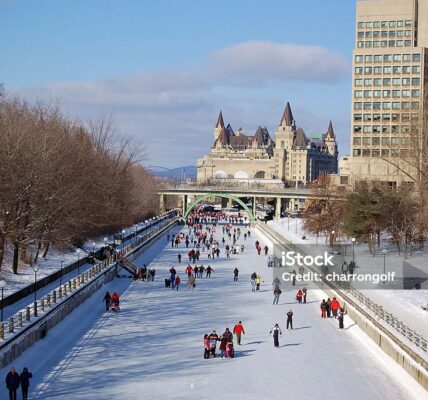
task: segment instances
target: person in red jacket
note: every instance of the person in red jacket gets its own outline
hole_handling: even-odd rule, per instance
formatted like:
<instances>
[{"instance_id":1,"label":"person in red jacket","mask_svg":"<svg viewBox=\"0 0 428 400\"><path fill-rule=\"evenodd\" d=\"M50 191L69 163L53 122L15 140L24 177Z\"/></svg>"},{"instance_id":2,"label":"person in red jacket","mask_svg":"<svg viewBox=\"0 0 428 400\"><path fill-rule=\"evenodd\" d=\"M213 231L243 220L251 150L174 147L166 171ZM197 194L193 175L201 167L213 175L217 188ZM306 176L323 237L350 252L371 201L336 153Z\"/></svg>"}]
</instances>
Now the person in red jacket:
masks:
<instances>
[{"instance_id":1,"label":"person in red jacket","mask_svg":"<svg viewBox=\"0 0 428 400\"><path fill-rule=\"evenodd\" d=\"M245 334L245 331L243 326L240 320L234 327L233 330L233 332L236 336L238 346L239 345L241 345L241 334Z\"/></svg>"},{"instance_id":2,"label":"person in red jacket","mask_svg":"<svg viewBox=\"0 0 428 400\"><path fill-rule=\"evenodd\" d=\"M181 280L179 276L177 275L175 279L175 284L177 292L179 287L179 286L181 282Z\"/></svg>"},{"instance_id":3,"label":"person in red jacket","mask_svg":"<svg viewBox=\"0 0 428 400\"><path fill-rule=\"evenodd\" d=\"M257 248L257 252L259 256L261 252L261 249L262 251L260 244Z\"/></svg>"},{"instance_id":4,"label":"person in red jacket","mask_svg":"<svg viewBox=\"0 0 428 400\"><path fill-rule=\"evenodd\" d=\"M264 254L267 255L268 253L268 247L266 244L264 247Z\"/></svg>"},{"instance_id":5,"label":"person in red jacket","mask_svg":"<svg viewBox=\"0 0 428 400\"><path fill-rule=\"evenodd\" d=\"M303 293L302 290L299 290L297 293L296 298L299 304L303 303L302 302Z\"/></svg>"},{"instance_id":6,"label":"person in red jacket","mask_svg":"<svg viewBox=\"0 0 428 400\"><path fill-rule=\"evenodd\" d=\"M185 270L186 274L187 272L188 278L190 278L191 274L192 276L193 269L189 264Z\"/></svg>"},{"instance_id":7,"label":"person in red jacket","mask_svg":"<svg viewBox=\"0 0 428 400\"><path fill-rule=\"evenodd\" d=\"M338 300L334 297L332 301L331 300L331 305L330 305L334 318L337 318L337 315L340 308L340 304Z\"/></svg>"}]
</instances>

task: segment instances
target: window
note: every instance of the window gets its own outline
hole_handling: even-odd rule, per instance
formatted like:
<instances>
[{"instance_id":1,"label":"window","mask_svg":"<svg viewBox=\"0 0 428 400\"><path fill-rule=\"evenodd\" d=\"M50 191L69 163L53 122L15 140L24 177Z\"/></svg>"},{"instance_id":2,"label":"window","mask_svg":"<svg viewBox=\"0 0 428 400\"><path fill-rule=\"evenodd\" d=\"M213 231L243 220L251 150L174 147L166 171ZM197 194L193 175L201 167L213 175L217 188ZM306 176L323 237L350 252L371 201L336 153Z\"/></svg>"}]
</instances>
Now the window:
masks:
<instances>
[{"instance_id":1,"label":"window","mask_svg":"<svg viewBox=\"0 0 428 400\"><path fill-rule=\"evenodd\" d=\"M375 55L374 58L374 62L382 62L382 56L380 55Z\"/></svg>"},{"instance_id":2,"label":"window","mask_svg":"<svg viewBox=\"0 0 428 400\"><path fill-rule=\"evenodd\" d=\"M401 118L402 122L409 121L410 119L410 118L409 114L405 113L407 114L402 114Z\"/></svg>"},{"instance_id":3,"label":"window","mask_svg":"<svg viewBox=\"0 0 428 400\"><path fill-rule=\"evenodd\" d=\"M420 54L413 54L412 56L413 62L420 62L421 58L420 59Z\"/></svg>"},{"instance_id":4,"label":"window","mask_svg":"<svg viewBox=\"0 0 428 400\"><path fill-rule=\"evenodd\" d=\"M373 47L379 48L380 46L380 41L373 41Z\"/></svg>"},{"instance_id":5,"label":"window","mask_svg":"<svg viewBox=\"0 0 428 400\"><path fill-rule=\"evenodd\" d=\"M391 143L392 145L396 145L401 144L401 138L396 137L392 137L391 139Z\"/></svg>"},{"instance_id":6,"label":"window","mask_svg":"<svg viewBox=\"0 0 428 400\"><path fill-rule=\"evenodd\" d=\"M362 108L362 103L360 102L355 102L354 105L354 110L361 110Z\"/></svg>"},{"instance_id":7,"label":"window","mask_svg":"<svg viewBox=\"0 0 428 400\"><path fill-rule=\"evenodd\" d=\"M406 20L405 23L405 27L412 27L412 21L410 20Z\"/></svg>"},{"instance_id":8,"label":"window","mask_svg":"<svg viewBox=\"0 0 428 400\"><path fill-rule=\"evenodd\" d=\"M382 133L385 134L389 134L390 132L390 127L388 126L382 126Z\"/></svg>"},{"instance_id":9,"label":"window","mask_svg":"<svg viewBox=\"0 0 428 400\"><path fill-rule=\"evenodd\" d=\"M387 28L388 26L388 21L382 21L381 24L382 29L383 28Z\"/></svg>"},{"instance_id":10,"label":"window","mask_svg":"<svg viewBox=\"0 0 428 400\"><path fill-rule=\"evenodd\" d=\"M402 30L398 31L397 32L397 37L401 38L404 37L404 31Z\"/></svg>"},{"instance_id":11,"label":"window","mask_svg":"<svg viewBox=\"0 0 428 400\"><path fill-rule=\"evenodd\" d=\"M399 78L393 78L393 81L392 82L394 86L400 86L401 84L401 79Z\"/></svg>"},{"instance_id":12,"label":"window","mask_svg":"<svg viewBox=\"0 0 428 400\"><path fill-rule=\"evenodd\" d=\"M355 125L357 126L354 126L354 133L361 133L361 128L362 130L361 126L357 125L359 126Z\"/></svg>"},{"instance_id":13,"label":"window","mask_svg":"<svg viewBox=\"0 0 428 400\"><path fill-rule=\"evenodd\" d=\"M369 63L370 61L370 64L373 60L373 59L372 55L366 55L365 58L365 62Z\"/></svg>"},{"instance_id":14,"label":"window","mask_svg":"<svg viewBox=\"0 0 428 400\"><path fill-rule=\"evenodd\" d=\"M357 75L361 75L363 72L363 68L361 67L356 67L355 70L355 74Z\"/></svg>"},{"instance_id":15,"label":"window","mask_svg":"<svg viewBox=\"0 0 428 400\"><path fill-rule=\"evenodd\" d=\"M410 84L410 78L403 78L402 81L402 85L405 86L409 86Z\"/></svg>"},{"instance_id":16,"label":"window","mask_svg":"<svg viewBox=\"0 0 428 400\"><path fill-rule=\"evenodd\" d=\"M395 122L399 121L400 117L400 115L395 113L394 112L391 116L391 120L394 122Z\"/></svg>"},{"instance_id":17,"label":"window","mask_svg":"<svg viewBox=\"0 0 428 400\"><path fill-rule=\"evenodd\" d=\"M410 102L402 102L401 106L403 110L409 110L410 108Z\"/></svg>"},{"instance_id":18,"label":"window","mask_svg":"<svg viewBox=\"0 0 428 400\"><path fill-rule=\"evenodd\" d=\"M391 93L391 91L389 90L383 90L383 97L385 98L390 97ZM374 96L377 97L381 97L379 96ZM380 91L378 91L379 93L380 95ZM375 92L377 92L376 90Z\"/></svg>"},{"instance_id":19,"label":"window","mask_svg":"<svg viewBox=\"0 0 428 400\"><path fill-rule=\"evenodd\" d=\"M375 21L377 22L373 22L373 27L375 28L379 28L381 26L380 21Z\"/></svg>"},{"instance_id":20,"label":"window","mask_svg":"<svg viewBox=\"0 0 428 400\"><path fill-rule=\"evenodd\" d=\"M385 110L390 110L391 108L391 103L389 102L383 102L382 105L382 109Z\"/></svg>"},{"instance_id":21,"label":"window","mask_svg":"<svg viewBox=\"0 0 428 400\"><path fill-rule=\"evenodd\" d=\"M399 133L400 131L400 126L396 125L393 125L391 128L392 133Z\"/></svg>"},{"instance_id":22,"label":"window","mask_svg":"<svg viewBox=\"0 0 428 400\"><path fill-rule=\"evenodd\" d=\"M358 38L364 38L364 32L363 31L359 31L357 34Z\"/></svg>"},{"instance_id":23,"label":"window","mask_svg":"<svg viewBox=\"0 0 428 400\"><path fill-rule=\"evenodd\" d=\"M364 96L365 98L370 97L372 97L372 91L370 90L365 90L364 92Z\"/></svg>"},{"instance_id":24,"label":"window","mask_svg":"<svg viewBox=\"0 0 428 400\"><path fill-rule=\"evenodd\" d=\"M387 67L383 67L383 73L386 74L391 74L391 70L392 70L390 66L385 66Z\"/></svg>"},{"instance_id":25,"label":"window","mask_svg":"<svg viewBox=\"0 0 428 400\"><path fill-rule=\"evenodd\" d=\"M382 137L381 142L382 140L382 145L389 145L389 138L387 137Z\"/></svg>"},{"instance_id":26,"label":"window","mask_svg":"<svg viewBox=\"0 0 428 400\"><path fill-rule=\"evenodd\" d=\"M403 66L402 68L403 74L409 74L411 70L410 67L411 66Z\"/></svg>"},{"instance_id":27,"label":"window","mask_svg":"<svg viewBox=\"0 0 428 400\"><path fill-rule=\"evenodd\" d=\"M394 54L393 59L394 62L401 62L402 57L401 54Z\"/></svg>"},{"instance_id":28,"label":"window","mask_svg":"<svg viewBox=\"0 0 428 400\"><path fill-rule=\"evenodd\" d=\"M358 63L359 63L363 62L363 56L361 55L356 55L355 58L355 62Z\"/></svg>"},{"instance_id":29,"label":"window","mask_svg":"<svg viewBox=\"0 0 428 400\"><path fill-rule=\"evenodd\" d=\"M364 114L364 122L371 122L372 120L372 115L370 114Z\"/></svg>"},{"instance_id":30,"label":"window","mask_svg":"<svg viewBox=\"0 0 428 400\"><path fill-rule=\"evenodd\" d=\"M419 97L420 95L420 90L418 89L415 89L411 90L411 96L414 97Z\"/></svg>"},{"instance_id":31,"label":"window","mask_svg":"<svg viewBox=\"0 0 428 400\"><path fill-rule=\"evenodd\" d=\"M378 66L380 67L374 67L374 73L375 75L379 75L382 74L382 67Z\"/></svg>"},{"instance_id":32,"label":"window","mask_svg":"<svg viewBox=\"0 0 428 400\"><path fill-rule=\"evenodd\" d=\"M371 153L370 149L363 149L362 154L363 157L370 157Z\"/></svg>"},{"instance_id":33,"label":"window","mask_svg":"<svg viewBox=\"0 0 428 400\"><path fill-rule=\"evenodd\" d=\"M382 82L382 79L378 78L375 78L373 81L374 86L381 86Z\"/></svg>"},{"instance_id":34,"label":"window","mask_svg":"<svg viewBox=\"0 0 428 400\"><path fill-rule=\"evenodd\" d=\"M360 98L362 97L362 93L364 93L360 90L356 90L354 93L354 97L356 98Z\"/></svg>"},{"instance_id":35,"label":"window","mask_svg":"<svg viewBox=\"0 0 428 400\"><path fill-rule=\"evenodd\" d=\"M367 48L371 48L372 46L372 42L370 41L366 41L365 44L366 49Z\"/></svg>"},{"instance_id":36,"label":"window","mask_svg":"<svg viewBox=\"0 0 428 400\"><path fill-rule=\"evenodd\" d=\"M383 38L387 38L388 36L388 31L381 31L381 37Z\"/></svg>"},{"instance_id":37,"label":"window","mask_svg":"<svg viewBox=\"0 0 428 400\"><path fill-rule=\"evenodd\" d=\"M396 98L400 97L401 93L401 91L399 90L393 90L392 93L392 97Z\"/></svg>"},{"instance_id":38,"label":"window","mask_svg":"<svg viewBox=\"0 0 428 400\"><path fill-rule=\"evenodd\" d=\"M386 62L391 62L392 60L392 55L388 54L390 55L387 54L383 56L383 61Z\"/></svg>"},{"instance_id":39,"label":"window","mask_svg":"<svg viewBox=\"0 0 428 400\"><path fill-rule=\"evenodd\" d=\"M364 102L364 110L371 110L372 108L372 103L370 102Z\"/></svg>"},{"instance_id":40,"label":"window","mask_svg":"<svg viewBox=\"0 0 428 400\"><path fill-rule=\"evenodd\" d=\"M380 145L380 137L373 137L372 140L372 145Z\"/></svg>"},{"instance_id":41,"label":"window","mask_svg":"<svg viewBox=\"0 0 428 400\"><path fill-rule=\"evenodd\" d=\"M389 31L389 37L391 38L395 38L396 34L396 32L394 31Z\"/></svg>"},{"instance_id":42,"label":"window","mask_svg":"<svg viewBox=\"0 0 428 400\"><path fill-rule=\"evenodd\" d=\"M373 92L373 97L378 98L382 96L382 91L380 90L376 90L374 91Z\"/></svg>"},{"instance_id":43,"label":"window","mask_svg":"<svg viewBox=\"0 0 428 400\"><path fill-rule=\"evenodd\" d=\"M373 102L373 110L380 110L381 108L381 102Z\"/></svg>"},{"instance_id":44,"label":"window","mask_svg":"<svg viewBox=\"0 0 428 400\"><path fill-rule=\"evenodd\" d=\"M382 116L382 120L387 122L391 120L391 115L389 114L383 114Z\"/></svg>"},{"instance_id":45,"label":"window","mask_svg":"<svg viewBox=\"0 0 428 400\"><path fill-rule=\"evenodd\" d=\"M365 74L372 74L372 72L373 68L371 67L365 67L364 70Z\"/></svg>"},{"instance_id":46,"label":"window","mask_svg":"<svg viewBox=\"0 0 428 400\"><path fill-rule=\"evenodd\" d=\"M353 145L361 145L361 137L354 137L353 140Z\"/></svg>"},{"instance_id":47,"label":"window","mask_svg":"<svg viewBox=\"0 0 428 400\"><path fill-rule=\"evenodd\" d=\"M281 141L281 149L284 149L285 147L285 141Z\"/></svg>"},{"instance_id":48,"label":"window","mask_svg":"<svg viewBox=\"0 0 428 400\"><path fill-rule=\"evenodd\" d=\"M401 72L401 67L399 66L393 66L393 70L392 68L394 74L400 74Z\"/></svg>"},{"instance_id":49,"label":"window","mask_svg":"<svg viewBox=\"0 0 428 400\"><path fill-rule=\"evenodd\" d=\"M391 85L391 78L383 78L383 84L384 86L388 86Z\"/></svg>"},{"instance_id":50,"label":"window","mask_svg":"<svg viewBox=\"0 0 428 400\"><path fill-rule=\"evenodd\" d=\"M420 78L412 78L412 85L420 85Z\"/></svg>"},{"instance_id":51,"label":"window","mask_svg":"<svg viewBox=\"0 0 428 400\"><path fill-rule=\"evenodd\" d=\"M358 27L359 29L363 29L364 27L364 22L358 22Z\"/></svg>"},{"instance_id":52,"label":"window","mask_svg":"<svg viewBox=\"0 0 428 400\"><path fill-rule=\"evenodd\" d=\"M404 43L405 48L406 47L410 47L411 45L411 41L409 40L405 40Z\"/></svg>"},{"instance_id":53,"label":"window","mask_svg":"<svg viewBox=\"0 0 428 400\"><path fill-rule=\"evenodd\" d=\"M363 140L363 145L370 145L371 143L371 138L369 137L364 137Z\"/></svg>"},{"instance_id":54,"label":"window","mask_svg":"<svg viewBox=\"0 0 428 400\"><path fill-rule=\"evenodd\" d=\"M421 69L420 66L412 66L412 73L420 73ZM410 70L410 67L409 68Z\"/></svg>"},{"instance_id":55,"label":"window","mask_svg":"<svg viewBox=\"0 0 428 400\"><path fill-rule=\"evenodd\" d=\"M362 120L362 114L354 114L354 121L358 122Z\"/></svg>"},{"instance_id":56,"label":"window","mask_svg":"<svg viewBox=\"0 0 428 400\"><path fill-rule=\"evenodd\" d=\"M409 133L410 127L409 129L409 125L402 125L402 129L401 127L402 133Z\"/></svg>"},{"instance_id":57,"label":"window","mask_svg":"<svg viewBox=\"0 0 428 400\"><path fill-rule=\"evenodd\" d=\"M373 114L373 121L380 121L381 117L381 115L379 114Z\"/></svg>"},{"instance_id":58,"label":"window","mask_svg":"<svg viewBox=\"0 0 428 400\"><path fill-rule=\"evenodd\" d=\"M411 104L411 109L414 110L419 110L420 104L418 101L412 101Z\"/></svg>"},{"instance_id":59,"label":"window","mask_svg":"<svg viewBox=\"0 0 428 400\"><path fill-rule=\"evenodd\" d=\"M358 41L357 46L359 48L363 48L364 46L364 42L362 41Z\"/></svg>"},{"instance_id":60,"label":"window","mask_svg":"<svg viewBox=\"0 0 428 400\"><path fill-rule=\"evenodd\" d=\"M373 26L373 22L366 22L366 28L372 28Z\"/></svg>"},{"instance_id":61,"label":"window","mask_svg":"<svg viewBox=\"0 0 428 400\"><path fill-rule=\"evenodd\" d=\"M401 105L400 102L392 102L392 109L395 110L399 110L401 109Z\"/></svg>"},{"instance_id":62,"label":"window","mask_svg":"<svg viewBox=\"0 0 428 400\"><path fill-rule=\"evenodd\" d=\"M412 32L411 30L407 30L404 32L404 36L406 37L410 37L412 36Z\"/></svg>"},{"instance_id":63,"label":"window","mask_svg":"<svg viewBox=\"0 0 428 400\"><path fill-rule=\"evenodd\" d=\"M402 93L402 97L410 97L410 92L411 94L410 90L403 90Z\"/></svg>"},{"instance_id":64,"label":"window","mask_svg":"<svg viewBox=\"0 0 428 400\"><path fill-rule=\"evenodd\" d=\"M382 157L389 157L389 149L382 149L381 152Z\"/></svg>"},{"instance_id":65,"label":"window","mask_svg":"<svg viewBox=\"0 0 428 400\"><path fill-rule=\"evenodd\" d=\"M355 79L355 86L362 86L363 82L363 80L361 79Z\"/></svg>"},{"instance_id":66,"label":"window","mask_svg":"<svg viewBox=\"0 0 428 400\"><path fill-rule=\"evenodd\" d=\"M364 79L364 85L367 86L371 86L372 84L372 79L370 78L366 78L368 79Z\"/></svg>"},{"instance_id":67,"label":"window","mask_svg":"<svg viewBox=\"0 0 428 400\"><path fill-rule=\"evenodd\" d=\"M372 157L380 157L380 150L378 149L372 149Z\"/></svg>"},{"instance_id":68,"label":"window","mask_svg":"<svg viewBox=\"0 0 428 400\"><path fill-rule=\"evenodd\" d=\"M390 48L391 47L395 47L395 40L389 40L388 44Z\"/></svg>"},{"instance_id":69,"label":"window","mask_svg":"<svg viewBox=\"0 0 428 400\"><path fill-rule=\"evenodd\" d=\"M368 38L372 38L372 31L366 31L365 33L365 37Z\"/></svg>"},{"instance_id":70,"label":"window","mask_svg":"<svg viewBox=\"0 0 428 400\"><path fill-rule=\"evenodd\" d=\"M404 27L404 21L397 21L397 27Z\"/></svg>"},{"instance_id":71,"label":"window","mask_svg":"<svg viewBox=\"0 0 428 400\"><path fill-rule=\"evenodd\" d=\"M353 151L353 155L354 157L358 157L361 156L361 149L354 149Z\"/></svg>"},{"instance_id":72,"label":"window","mask_svg":"<svg viewBox=\"0 0 428 400\"><path fill-rule=\"evenodd\" d=\"M371 126L364 126L363 128L363 132L366 133L371 133Z\"/></svg>"},{"instance_id":73,"label":"window","mask_svg":"<svg viewBox=\"0 0 428 400\"><path fill-rule=\"evenodd\" d=\"M399 47L403 47L404 45L404 41L402 40L397 40L396 42L396 46Z\"/></svg>"},{"instance_id":74,"label":"window","mask_svg":"<svg viewBox=\"0 0 428 400\"><path fill-rule=\"evenodd\" d=\"M381 127L377 125L375 125L374 127L373 125L373 129L372 132L375 133L380 133L381 131Z\"/></svg>"},{"instance_id":75,"label":"window","mask_svg":"<svg viewBox=\"0 0 428 400\"><path fill-rule=\"evenodd\" d=\"M408 62L411 61L411 55L409 54L403 54L403 60L404 62Z\"/></svg>"},{"instance_id":76,"label":"window","mask_svg":"<svg viewBox=\"0 0 428 400\"><path fill-rule=\"evenodd\" d=\"M387 47L388 43L387 41L381 41L381 47Z\"/></svg>"}]
</instances>

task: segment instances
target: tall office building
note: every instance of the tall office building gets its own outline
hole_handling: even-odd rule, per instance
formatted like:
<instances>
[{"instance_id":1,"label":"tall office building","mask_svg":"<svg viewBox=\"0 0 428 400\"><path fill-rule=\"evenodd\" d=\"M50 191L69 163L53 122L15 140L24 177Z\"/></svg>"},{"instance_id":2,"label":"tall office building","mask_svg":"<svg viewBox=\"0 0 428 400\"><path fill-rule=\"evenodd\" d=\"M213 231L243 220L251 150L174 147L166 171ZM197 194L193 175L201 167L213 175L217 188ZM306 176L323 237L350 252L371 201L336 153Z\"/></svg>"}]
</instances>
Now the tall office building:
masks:
<instances>
[{"instance_id":1,"label":"tall office building","mask_svg":"<svg viewBox=\"0 0 428 400\"><path fill-rule=\"evenodd\" d=\"M409 180L400 168L410 170L409 163L400 163L400 159L407 156L411 149L409 142L411 130L420 123L423 110L427 111L428 59L428 0L357 0L355 48L353 54L352 117L351 148L351 156L342 158L340 164L341 183L346 184L349 179L356 181L361 179L385 181L392 185ZM402 165L398 168L392 164ZM392 163L384 160L389 159Z\"/></svg>"}]
</instances>

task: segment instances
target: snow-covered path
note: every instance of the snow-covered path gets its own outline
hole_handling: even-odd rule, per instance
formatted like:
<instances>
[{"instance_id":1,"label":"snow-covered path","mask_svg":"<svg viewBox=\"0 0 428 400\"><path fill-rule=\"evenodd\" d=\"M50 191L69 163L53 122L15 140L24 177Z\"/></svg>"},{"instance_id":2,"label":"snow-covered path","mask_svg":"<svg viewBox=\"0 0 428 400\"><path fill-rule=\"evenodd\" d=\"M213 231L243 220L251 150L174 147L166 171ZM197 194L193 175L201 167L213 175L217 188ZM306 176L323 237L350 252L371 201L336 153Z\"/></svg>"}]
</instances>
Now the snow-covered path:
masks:
<instances>
[{"instance_id":1,"label":"snow-covered path","mask_svg":"<svg viewBox=\"0 0 428 400\"><path fill-rule=\"evenodd\" d=\"M27 365L35 374L32 384L32 399L145 399L280 399L286 398L303 399L428 399L427 393L385 355L348 319L344 331L339 331L335 320L320 320L319 309L322 292L309 288L308 304L300 305L294 303L296 289L283 290L279 306L272 306L272 273L266 266L265 257L255 255L253 237L246 242L246 251L227 260L222 258L210 262L214 270L212 279L198 280L195 290L187 290L183 262L178 268L183 283L178 292L163 287L163 280L172 264L176 265L177 253L181 252L185 261L186 249L173 249L163 240L158 242L142 257L134 262L141 264L155 258L150 266L156 268L158 281L154 285L141 282L129 283L124 280L116 280L108 285L107 289L125 291L121 305L121 312L116 314L103 314L102 294L96 294L49 333L47 337L25 352L14 364L18 370ZM246 330L241 347L236 347L236 359L203 359L202 336L214 329L221 334L227 326L232 329L237 320L242 320ZM262 275L264 282L259 293L251 293L249 275L255 271ZM269 331L277 321L283 330L279 349L274 348ZM285 330L285 314L291 308L294 312L294 331ZM237 266L240 272L239 282L234 283L232 271ZM209 262L204 254L201 262L206 266Z\"/></svg>"}]
</instances>

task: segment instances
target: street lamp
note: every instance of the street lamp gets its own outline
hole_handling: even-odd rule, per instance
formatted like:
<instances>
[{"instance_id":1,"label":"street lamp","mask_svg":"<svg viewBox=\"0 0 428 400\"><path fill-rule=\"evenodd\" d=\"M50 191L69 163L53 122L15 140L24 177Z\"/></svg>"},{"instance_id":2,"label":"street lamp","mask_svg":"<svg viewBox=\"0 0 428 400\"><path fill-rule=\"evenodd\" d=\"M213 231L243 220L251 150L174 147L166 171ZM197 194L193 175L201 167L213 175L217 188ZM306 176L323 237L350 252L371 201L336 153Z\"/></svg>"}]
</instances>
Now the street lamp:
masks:
<instances>
[{"instance_id":1,"label":"street lamp","mask_svg":"<svg viewBox=\"0 0 428 400\"><path fill-rule=\"evenodd\" d=\"M37 273L39 269L38 265L36 265L33 267L34 275L35 288L34 293L34 316L38 317L37 316Z\"/></svg>"},{"instance_id":2,"label":"street lamp","mask_svg":"<svg viewBox=\"0 0 428 400\"><path fill-rule=\"evenodd\" d=\"M80 273L80 254L81 250L79 248L76 250L78 257L78 262L77 271L77 275L81 274Z\"/></svg>"},{"instance_id":3,"label":"street lamp","mask_svg":"<svg viewBox=\"0 0 428 400\"><path fill-rule=\"evenodd\" d=\"M334 238L335 232L336 231L332 230L331 235L331 247L333 251L334 248Z\"/></svg>"},{"instance_id":4,"label":"street lamp","mask_svg":"<svg viewBox=\"0 0 428 400\"><path fill-rule=\"evenodd\" d=\"M1 322L3 322L3 312L4 304L3 306L4 294L4 289L7 285L7 282L4 280L0 280L1 296L2 305L1 306Z\"/></svg>"},{"instance_id":5,"label":"street lamp","mask_svg":"<svg viewBox=\"0 0 428 400\"><path fill-rule=\"evenodd\" d=\"M384 277L383 284L385 284L386 280L386 255L388 251L386 250L388 249L383 249L382 252L384 256Z\"/></svg>"},{"instance_id":6,"label":"street lamp","mask_svg":"<svg viewBox=\"0 0 428 400\"><path fill-rule=\"evenodd\" d=\"M351 240L352 242L352 259L355 263L355 253L354 248L356 240L355 236L354 238L353 236Z\"/></svg>"},{"instance_id":7,"label":"street lamp","mask_svg":"<svg viewBox=\"0 0 428 400\"><path fill-rule=\"evenodd\" d=\"M124 249L124 236L126 231L123 229L122 232L122 252Z\"/></svg>"},{"instance_id":8,"label":"street lamp","mask_svg":"<svg viewBox=\"0 0 428 400\"><path fill-rule=\"evenodd\" d=\"M95 247L96 243L94 242L92 242L92 252L95 259Z\"/></svg>"}]
</instances>

